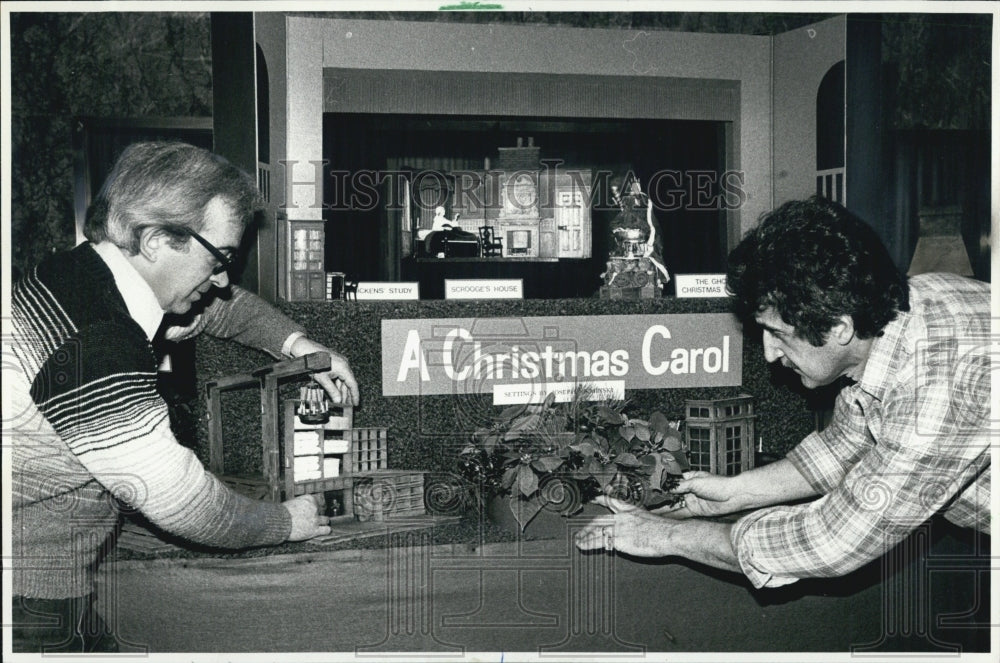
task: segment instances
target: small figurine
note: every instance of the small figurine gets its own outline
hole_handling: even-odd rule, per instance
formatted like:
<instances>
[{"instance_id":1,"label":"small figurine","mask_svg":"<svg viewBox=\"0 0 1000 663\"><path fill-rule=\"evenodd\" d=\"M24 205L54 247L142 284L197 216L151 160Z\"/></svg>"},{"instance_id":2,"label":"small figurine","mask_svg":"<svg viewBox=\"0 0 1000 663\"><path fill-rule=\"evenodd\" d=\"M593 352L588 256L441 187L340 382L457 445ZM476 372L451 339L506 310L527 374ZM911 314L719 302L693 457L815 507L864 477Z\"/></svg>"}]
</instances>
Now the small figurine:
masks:
<instances>
[{"instance_id":1,"label":"small figurine","mask_svg":"<svg viewBox=\"0 0 1000 663\"><path fill-rule=\"evenodd\" d=\"M653 214L652 200L643 193L637 179L630 173L623 179L622 186L613 184L611 188L613 197L620 210L611 223L611 233L614 238L612 253L604 274L605 286L614 286L620 288L634 288L648 285L655 286L657 290L670 279L662 257L662 243L657 234L658 225Z\"/></svg>"},{"instance_id":2,"label":"small figurine","mask_svg":"<svg viewBox=\"0 0 1000 663\"><path fill-rule=\"evenodd\" d=\"M445 215L445 208L441 206L435 207L435 215L433 219L431 231L435 231L450 230L453 226L453 221L448 219Z\"/></svg>"},{"instance_id":3,"label":"small figurine","mask_svg":"<svg viewBox=\"0 0 1000 663\"><path fill-rule=\"evenodd\" d=\"M445 208L439 205L435 210L435 215L432 222L432 227L428 230L419 230L418 235L418 240L424 242L424 254L443 258L447 257L447 241L474 242L478 245L478 240L476 236L457 227L457 222L460 215L456 213L454 219L448 219L445 215Z\"/></svg>"}]
</instances>

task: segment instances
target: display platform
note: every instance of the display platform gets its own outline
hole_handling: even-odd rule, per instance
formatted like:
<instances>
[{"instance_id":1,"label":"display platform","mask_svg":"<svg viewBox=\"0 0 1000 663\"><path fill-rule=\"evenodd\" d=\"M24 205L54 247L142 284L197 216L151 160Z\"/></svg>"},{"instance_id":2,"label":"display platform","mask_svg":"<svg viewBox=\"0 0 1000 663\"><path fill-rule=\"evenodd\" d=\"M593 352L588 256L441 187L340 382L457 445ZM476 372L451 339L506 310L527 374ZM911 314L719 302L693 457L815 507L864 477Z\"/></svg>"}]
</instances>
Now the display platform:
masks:
<instances>
[{"instance_id":1,"label":"display platform","mask_svg":"<svg viewBox=\"0 0 1000 663\"><path fill-rule=\"evenodd\" d=\"M99 595L112 598L101 605L107 621L115 623L125 652L333 652L380 661L387 652L427 652L459 658L476 652L524 652L554 660L580 660L581 652L602 652L619 660L645 660L655 652L832 652L853 655L909 651L950 655L960 651L982 651L990 645L988 573L973 573L976 559L988 566L988 550L981 557L952 535L939 536L907 564L878 561L840 579L802 581L779 589L753 590L743 577L669 559L648 561L605 552L581 553L570 544L574 523L567 521L567 537L479 544L470 542L431 546L428 532L397 532L385 548L312 552L237 559L202 558L107 561L100 575Z\"/></svg>"}]
</instances>

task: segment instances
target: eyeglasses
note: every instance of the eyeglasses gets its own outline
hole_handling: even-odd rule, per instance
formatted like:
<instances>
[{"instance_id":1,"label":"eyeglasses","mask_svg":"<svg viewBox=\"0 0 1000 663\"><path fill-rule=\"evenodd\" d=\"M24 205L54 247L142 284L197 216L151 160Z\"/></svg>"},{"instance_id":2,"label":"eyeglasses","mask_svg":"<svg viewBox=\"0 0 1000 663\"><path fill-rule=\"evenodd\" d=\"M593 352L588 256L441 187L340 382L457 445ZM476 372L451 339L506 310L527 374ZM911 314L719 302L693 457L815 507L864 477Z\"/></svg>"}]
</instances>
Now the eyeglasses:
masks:
<instances>
[{"instance_id":1,"label":"eyeglasses","mask_svg":"<svg viewBox=\"0 0 1000 663\"><path fill-rule=\"evenodd\" d=\"M215 246L209 242L196 232L190 229L186 229L185 232L196 240L218 260L220 264L212 269L212 275L218 275L227 271L233 266L233 262L232 258L228 256Z\"/></svg>"}]
</instances>

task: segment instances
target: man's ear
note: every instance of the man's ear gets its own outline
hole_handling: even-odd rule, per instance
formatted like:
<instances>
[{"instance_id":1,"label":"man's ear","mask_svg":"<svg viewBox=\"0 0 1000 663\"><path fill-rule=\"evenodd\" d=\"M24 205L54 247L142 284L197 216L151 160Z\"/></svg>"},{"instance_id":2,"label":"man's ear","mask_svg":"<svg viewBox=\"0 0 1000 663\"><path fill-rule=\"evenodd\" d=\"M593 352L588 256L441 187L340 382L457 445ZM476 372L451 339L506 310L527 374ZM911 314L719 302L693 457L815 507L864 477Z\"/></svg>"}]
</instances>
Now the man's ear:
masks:
<instances>
[{"instance_id":1,"label":"man's ear","mask_svg":"<svg viewBox=\"0 0 1000 663\"><path fill-rule=\"evenodd\" d=\"M156 262L165 246L168 239L167 235L160 228L154 227L146 227L141 230L139 237L138 254L150 262Z\"/></svg>"},{"instance_id":2,"label":"man's ear","mask_svg":"<svg viewBox=\"0 0 1000 663\"><path fill-rule=\"evenodd\" d=\"M855 337L855 330L853 322L853 318L849 315L842 315L830 330L829 339L841 345L846 345Z\"/></svg>"}]
</instances>

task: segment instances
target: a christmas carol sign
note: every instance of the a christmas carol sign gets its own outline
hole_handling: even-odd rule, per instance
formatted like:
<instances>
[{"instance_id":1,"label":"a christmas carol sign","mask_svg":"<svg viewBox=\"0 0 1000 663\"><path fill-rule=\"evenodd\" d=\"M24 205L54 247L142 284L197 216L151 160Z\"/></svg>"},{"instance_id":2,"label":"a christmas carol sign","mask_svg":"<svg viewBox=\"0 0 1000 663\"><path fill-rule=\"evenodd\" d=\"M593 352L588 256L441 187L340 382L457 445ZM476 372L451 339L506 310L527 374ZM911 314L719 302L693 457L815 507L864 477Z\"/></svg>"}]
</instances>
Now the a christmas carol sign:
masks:
<instances>
[{"instance_id":1,"label":"a christmas carol sign","mask_svg":"<svg viewBox=\"0 0 1000 663\"><path fill-rule=\"evenodd\" d=\"M739 386L742 382L742 334L734 317L725 313L701 314L572 316L382 320L382 383L384 396L397 396L492 393L497 402L524 402L541 398L550 391L570 392L581 387L608 391L605 395L620 395L626 389Z\"/></svg>"}]
</instances>

